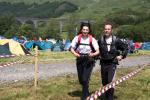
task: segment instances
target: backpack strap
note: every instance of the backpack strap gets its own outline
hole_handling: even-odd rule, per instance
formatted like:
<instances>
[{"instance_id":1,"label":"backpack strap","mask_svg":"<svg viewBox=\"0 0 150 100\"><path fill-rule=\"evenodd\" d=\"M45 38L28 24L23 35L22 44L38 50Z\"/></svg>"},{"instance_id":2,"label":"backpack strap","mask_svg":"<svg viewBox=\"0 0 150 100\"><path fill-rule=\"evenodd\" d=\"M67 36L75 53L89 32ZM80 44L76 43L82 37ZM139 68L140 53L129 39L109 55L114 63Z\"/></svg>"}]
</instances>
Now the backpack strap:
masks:
<instances>
[{"instance_id":1,"label":"backpack strap","mask_svg":"<svg viewBox=\"0 0 150 100\"><path fill-rule=\"evenodd\" d=\"M76 45L75 51L76 51L80 44L81 40L81 38L82 34L79 34L78 37L78 41Z\"/></svg>"},{"instance_id":2,"label":"backpack strap","mask_svg":"<svg viewBox=\"0 0 150 100\"><path fill-rule=\"evenodd\" d=\"M115 44L117 40L117 37L113 35L112 38L112 43L114 43ZM100 41L102 44L105 43L105 37L103 36L101 36L101 41Z\"/></svg>"},{"instance_id":3,"label":"backpack strap","mask_svg":"<svg viewBox=\"0 0 150 100\"><path fill-rule=\"evenodd\" d=\"M91 48L92 52L96 52L96 51L93 46L92 41L92 37L93 39L92 35L89 35L89 44Z\"/></svg>"},{"instance_id":4,"label":"backpack strap","mask_svg":"<svg viewBox=\"0 0 150 100\"><path fill-rule=\"evenodd\" d=\"M92 52L95 52L95 50L92 44L92 37L93 39L92 35L88 35L89 39L89 44L92 50ZM77 42L75 50L77 50L77 49L81 43L81 40L82 34L79 34L78 37L78 42ZM82 45L86 45L88 44L84 44Z\"/></svg>"},{"instance_id":5,"label":"backpack strap","mask_svg":"<svg viewBox=\"0 0 150 100\"><path fill-rule=\"evenodd\" d=\"M88 35L89 39L89 43L91 46L92 42L92 35Z\"/></svg>"},{"instance_id":6,"label":"backpack strap","mask_svg":"<svg viewBox=\"0 0 150 100\"><path fill-rule=\"evenodd\" d=\"M103 44L105 43L105 38L106 37L102 36L100 38L100 43Z\"/></svg>"},{"instance_id":7,"label":"backpack strap","mask_svg":"<svg viewBox=\"0 0 150 100\"><path fill-rule=\"evenodd\" d=\"M79 34L78 37L78 44L77 42L78 46L81 42L81 40L82 34Z\"/></svg>"},{"instance_id":8,"label":"backpack strap","mask_svg":"<svg viewBox=\"0 0 150 100\"><path fill-rule=\"evenodd\" d=\"M113 35L112 38L112 42L114 42L114 45L116 43L117 39L117 37Z\"/></svg>"}]
</instances>

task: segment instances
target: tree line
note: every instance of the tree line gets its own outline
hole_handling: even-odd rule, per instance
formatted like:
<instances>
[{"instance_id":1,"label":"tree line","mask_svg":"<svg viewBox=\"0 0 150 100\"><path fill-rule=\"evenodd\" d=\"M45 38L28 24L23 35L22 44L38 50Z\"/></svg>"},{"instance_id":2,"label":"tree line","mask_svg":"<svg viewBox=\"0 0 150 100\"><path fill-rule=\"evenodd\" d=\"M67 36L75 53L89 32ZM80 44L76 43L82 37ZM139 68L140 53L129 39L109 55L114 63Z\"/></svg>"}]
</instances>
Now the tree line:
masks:
<instances>
[{"instance_id":1,"label":"tree line","mask_svg":"<svg viewBox=\"0 0 150 100\"><path fill-rule=\"evenodd\" d=\"M0 16L0 35L2 35L8 38L10 38L14 36L19 36L23 35L27 37L29 39L33 39L31 38L40 36L44 38L49 37L49 38L62 39L68 39L72 40L72 39L76 34L79 28L80 23L79 20L78 16L76 14L72 14L71 16L67 18L67 21L63 24L61 32L60 29L60 24L58 20L54 19L50 19L48 23L49 24L47 24L43 22L38 23L38 27L36 29L32 23L21 24L16 21L15 22L14 16L10 15L6 15ZM111 21L114 25L114 33L120 37L123 38L127 38L132 39L132 40L141 42L150 40L150 13L144 12L140 12L134 11L131 9L126 9L128 10L117 11L119 12L110 13L107 15L105 17L103 21L101 21L98 19L94 19L94 22L92 22L92 28L93 32L92 32L95 37L98 38L100 37L103 31L103 22L107 21Z\"/></svg>"},{"instance_id":2,"label":"tree line","mask_svg":"<svg viewBox=\"0 0 150 100\"><path fill-rule=\"evenodd\" d=\"M23 2L17 3L1 2L0 3L0 14L3 15L7 14L11 14L17 17L30 17L34 18L32 17L41 18L51 18L58 17L64 14L65 13L73 12L77 10L78 8L78 6L69 2L65 1L62 2L56 1L52 2L46 2L42 4L32 3L34 4L26 4Z\"/></svg>"}]
</instances>

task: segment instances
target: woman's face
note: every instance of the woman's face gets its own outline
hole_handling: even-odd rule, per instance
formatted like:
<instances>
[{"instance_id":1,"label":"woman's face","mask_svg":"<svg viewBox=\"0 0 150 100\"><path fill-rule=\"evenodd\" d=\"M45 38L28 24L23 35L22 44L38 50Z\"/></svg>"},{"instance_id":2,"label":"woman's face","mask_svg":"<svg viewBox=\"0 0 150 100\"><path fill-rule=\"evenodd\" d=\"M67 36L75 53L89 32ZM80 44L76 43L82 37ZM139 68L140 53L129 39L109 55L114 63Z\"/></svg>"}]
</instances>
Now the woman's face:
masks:
<instances>
[{"instance_id":1,"label":"woman's face","mask_svg":"<svg viewBox=\"0 0 150 100\"><path fill-rule=\"evenodd\" d=\"M84 36L88 35L89 31L89 27L87 26L83 26L82 30L81 31Z\"/></svg>"}]
</instances>

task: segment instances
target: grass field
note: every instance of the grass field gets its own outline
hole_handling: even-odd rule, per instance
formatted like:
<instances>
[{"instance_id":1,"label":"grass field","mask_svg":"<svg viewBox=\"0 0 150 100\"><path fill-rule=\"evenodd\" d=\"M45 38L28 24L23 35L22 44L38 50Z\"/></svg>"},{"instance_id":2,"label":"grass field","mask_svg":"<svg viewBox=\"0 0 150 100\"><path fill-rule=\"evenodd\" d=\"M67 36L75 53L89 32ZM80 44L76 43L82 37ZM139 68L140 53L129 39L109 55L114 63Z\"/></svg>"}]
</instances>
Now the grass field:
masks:
<instances>
[{"instance_id":1,"label":"grass field","mask_svg":"<svg viewBox=\"0 0 150 100\"><path fill-rule=\"evenodd\" d=\"M48 62L49 64L49 61L56 62L56 61L69 60L74 60L75 58L69 51L65 52L67 51L62 52L58 52L44 51L39 51L38 56L38 58L39 62L43 63L47 63ZM32 56L26 56L28 57L22 56L17 56L19 57L7 58L0 58L0 62L3 63L11 62L21 60L27 59L23 62L26 63L34 63L34 57ZM150 51L146 50L148 51L144 50L139 50L138 53L128 54L128 57L143 55L150 55ZM31 53L34 54L34 52Z\"/></svg>"},{"instance_id":2,"label":"grass field","mask_svg":"<svg viewBox=\"0 0 150 100\"><path fill-rule=\"evenodd\" d=\"M44 63L49 63L49 61L56 62L56 61L69 60L74 60L75 58L72 53L68 51L60 52L52 52L48 50L46 51L39 51L38 54L38 58L39 62ZM3 63L11 62L14 62L20 60L24 62L22 63L34 63L34 56L15 56L17 57L7 58L0 58L1 65ZM144 50L140 50L136 53L130 54L128 54L128 57L143 55L150 55L150 51L146 50L148 51ZM34 51L30 52L34 55L35 53Z\"/></svg>"},{"instance_id":3,"label":"grass field","mask_svg":"<svg viewBox=\"0 0 150 100\"><path fill-rule=\"evenodd\" d=\"M36 91L33 85L33 81L20 82L2 85L0 87L0 100L80 100L81 92L81 88L78 82L77 77L76 75L68 74L70 75L65 75L48 79L49 80L40 80L37 88ZM114 95L115 100L149 100L150 96L150 66L147 66L147 67L135 76L122 83L115 87L115 97ZM96 72L92 74L90 82L90 91L93 92L96 90L98 90L101 85L100 72ZM117 79L136 69L138 67L133 67L131 68L118 69L117 71L116 78Z\"/></svg>"},{"instance_id":4,"label":"grass field","mask_svg":"<svg viewBox=\"0 0 150 100\"><path fill-rule=\"evenodd\" d=\"M0 100L49 100L79 100L81 95L81 88L78 82L77 76L75 75L69 74L71 75L65 75L48 79L49 80L40 80L36 92L33 85L33 81L20 82L8 84L1 85L0 88ZM149 100L150 96L150 65L143 70L136 76L119 85L116 87L115 98L117 100ZM55 62L57 59L64 59L69 58L67 59L72 59L75 57L69 52L59 52L59 53L47 51L40 51L39 54L39 61L44 63L53 59L54 59ZM90 89L92 93L96 90L98 90L101 85L100 74L100 72L96 72L92 74L90 84ZM118 69L116 77L116 79L120 78L120 77L125 75L133 70L137 68L138 67L134 67L132 68L126 68ZM131 56L146 55L150 55L150 51L139 51L138 53L134 54L130 54L129 57ZM1 63L3 62L7 62L14 61L20 59L25 59L23 57L20 57L16 58L0 59ZM27 57L29 58L25 63L33 63L34 60L33 57Z\"/></svg>"}]
</instances>

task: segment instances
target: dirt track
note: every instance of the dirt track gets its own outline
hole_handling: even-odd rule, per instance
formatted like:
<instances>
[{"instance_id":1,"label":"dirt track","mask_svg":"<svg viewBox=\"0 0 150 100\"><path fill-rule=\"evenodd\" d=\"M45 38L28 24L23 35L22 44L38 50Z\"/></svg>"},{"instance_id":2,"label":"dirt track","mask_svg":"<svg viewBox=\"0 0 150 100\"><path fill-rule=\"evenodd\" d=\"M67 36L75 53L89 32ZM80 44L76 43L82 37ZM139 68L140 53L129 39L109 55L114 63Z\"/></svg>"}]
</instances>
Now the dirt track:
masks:
<instances>
[{"instance_id":1,"label":"dirt track","mask_svg":"<svg viewBox=\"0 0 150 100\"><path fill-rule=\"evenodd\" d=\"M7 67L0 68L0 84L3 84L9 82L16 82L22 80L32 80L34 77L34 65L32 64L17 64L15 65L14 65ZM49 77L58 76L58 75L67 74L76 73L75 61L62 61L62 62L43 64L39 64L39 75L40 79L45 79ZM140 65L145 64L149 64L150 62L150 56L138 56L134 57L128 57L124 60L121 61L119 66L117 67L128 67ZM94 71L96 70L100 70L99 61L96 64L95 68L94 66Z\"/></svg>"}]
</instances>

